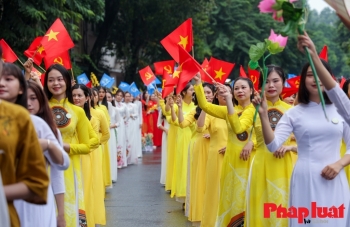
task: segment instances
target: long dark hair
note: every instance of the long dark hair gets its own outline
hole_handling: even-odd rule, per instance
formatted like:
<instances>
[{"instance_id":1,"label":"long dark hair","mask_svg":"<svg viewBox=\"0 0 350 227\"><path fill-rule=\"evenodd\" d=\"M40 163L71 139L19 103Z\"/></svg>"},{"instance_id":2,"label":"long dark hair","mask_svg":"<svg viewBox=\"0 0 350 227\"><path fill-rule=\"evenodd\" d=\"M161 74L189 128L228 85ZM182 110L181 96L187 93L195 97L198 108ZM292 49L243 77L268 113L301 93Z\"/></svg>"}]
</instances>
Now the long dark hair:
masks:
<instances>
[{"instance_id":1,"label":"long dark hair","mask_svg":"<svg viewBox=\"0 0 350 227\"><path fill-rule=\"evenodd\" d=\"M142 96L142 100L144 100L144 103L146 103L146 98L145 97L146 93L149 94L147 90L143 92ZM145 105L147 104L143 104L143 107L146 112L147 110L147 105ZM149 96L149 101L150 99L150 94Z\"/></svg>"},{"instance_id":2,"label":"long dark hair","mask_svg":"<svg viewBox=\"0 0 350 227\"><path fill-rule=\"evenodd\" d=\"M93 88L91 88L91 100L90 104L91 102L91 107L95 109L94 96L95 98L94 92L96 92L97 97L99 94L98 95L99 90L95 87ZM97 106L99 106L99 104L97 101Z\"/></svg>"},{"instance_id":3,"label":"long dark hair","mask_svg":"<svg viewBox=\"0 0 350 227\"><path fill-rule=\"evenodd\" d=\"M66 97L71 104L74 104L72 95L71 82L71 77L68 70L64 68L65 67L59 64L52 64L47 70L45 74L44 85L44 91L47 96L47 98L50 100L52 98L53 94L49 91L48 86L48 77L49 73L53 70L56 70L60 72L66 84L66 89L65 93Z\"/></svg>"},{"instance_id":4,"label":"long dark hair","mask_svg":"<svg viewBox=\"0 0 350 227\"><path fill-rule=\"evenodd\" d=\"M99 93L99 92L101 89L104 90L105 94L105 96L101 102L105 107L106 105L106 107L108 111L108 106L106 94L107 92L106 88L102 87L103 86L99 86L97 87L98 91L98 95Z\"/></svg>"},{"instance_id":5,"label":"long dark hair","mask_svg":"<svg viewBox=\"0 0 350 227\"><path fill-rule=\"evenodd\" d=\"M105 94L109 93L112 97L112 101L111 103L115 108L116 104L115 106L115 100L113 99L113 95L111 91L112 90L107 89L107 93Z\"/></svg>"},{"instance_id":6,"label":"long dark hair","mask_svg":"<svg viewBox=\"0 0 350 227\"><path fill-rule=\"evenodd\" d=\"M182 97L183 99L185 95L186 94L188 89L193 85L189 82L190 83L187 83L183 90L180 92L180 94Z\"/></svg>"},{"instance_id":7,"label":"long dark hair","mask_svg":"<svg viewBox=\"0 0 350 227\"><path fill-rule=\"evenodd\" d=\"M73 91L73 90L77 89L81 89L83 92L86 98L87 96L87 98L91 97L91 94L89 88L88 89L85 85L81 84L75 84L72 88L72 93ZM91 116L89 103L87 102L85 102L83 108L85 112L86 116L89 120L91 120Z\"/></svg>"},{"instance_id":8,"label":"long dark hair","mask_svg":"<svg viewBox=\"0 0 350 227\"><path fill-rule=\"evenodd\" d=\"M199 117L202 110L200 107L199 107L197 98L195 94L194 93L193 100L194 104L197 105L196 110L196 112L194 116L194 117L197 121ZM215 96L215 92L216 90L214 85L208 83L204 83L203 86L204 87L202 88L207 87L212 91L213 95L214 96Z\"/></svg>"},{"instance_id":9,"label":"long dark hair","mask_svg":"<svg viewBox=\"0 0 350 227\"><path fill-rule=\"evenodd\" d=\"M14 64L12 63L4 63L3 65L2 76L7 75L12 75L18 80L20 85L20 89L22 90L22 94L18 94L15 103L16 104L20 105L27 109L27 84L24 76L22 73L20 68Z\"/></svg>"},{"instance_id":10,"label":"long dark hair","mask_svg":"<svg viewBox=\"0 0 350 227\"><path fill-rule=\"evenodd\" d=\"M253 90L253 91L250 97L250 100L251 102L254 97L254 87L253 82L248 78L244 78L240 77L238 78L234 81L233 88L234 91L234 85L235 85L237 81L242 80L247 82L249 86L249 88ZM232 95L234 104L237 105L238 105L238 100L235 99L234 95Z\"/></svg>"},{"instance_id":11,"label":"long dark hair","mask_svg":"<svg viewBox=\"0 0 350 227\"><path fill-rule=\"evenodd\" d=\"M344 92L348 97L349 98L350 98L348 94L349 87L350 81L350 79L347 79L343 85L342 89Z\"/></svg>"},{"instance_id":12,"label":"long dark hair","mask_svg":"<svg viewBox=\"0 0 350 227\"><path fill-rule=\"evenodd\" d=\"M310 96L309 92L306 87L306 83L305 82L307 74L307 71L310 66L310 64L308 61L303 67L301 73L301 75L299 89L297 97L298 99L298 103L308 104L310 102L309 97ZM322 59L320 59L323 65L332 76L332 71L329 64L325 61ZM332 103L329 98L325 91L322 92L324 100L326 104L332 104Z\"/></svg>"},{"instance_id":13,"label":"long dark hair","mask_svg":"<svg viewBox=\"0 0 350 227\"><path fill-rule=\"evenodd\" d=\"M57 128L52 111L50 108L47 97L42 89L36 82L32 81L27 81L28 87L28 89L31 89L34 93L39 103L39 110L35 115L43 119L48 125L54 134L57 139L58 139L58 135Z\"/></svg>"}]
</instances>

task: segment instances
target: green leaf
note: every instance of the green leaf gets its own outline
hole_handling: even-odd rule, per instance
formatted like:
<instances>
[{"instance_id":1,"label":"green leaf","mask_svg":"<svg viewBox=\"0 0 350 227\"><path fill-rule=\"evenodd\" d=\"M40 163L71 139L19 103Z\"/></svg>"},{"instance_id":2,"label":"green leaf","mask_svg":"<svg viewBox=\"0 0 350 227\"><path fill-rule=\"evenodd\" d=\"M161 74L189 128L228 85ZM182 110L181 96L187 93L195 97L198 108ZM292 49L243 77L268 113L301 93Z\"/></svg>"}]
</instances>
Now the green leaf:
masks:
<instances>
[{"instance_id":1,"label":"green leaf","mask_svg":"<svg viewBox=\"0 0 350 227\"><path fill-rule=\"evenodd\" d=\"M285 2L282 4L283 14L283 19L285 24L288 24L289 21L299 22L304 12L304 9L300 8L295 8L293 4L289 2Z\"/></svg>"},{"instance_id":2,"label":"green leaf","mask_svg":"<svg viewBox=\"0 0 350 227\"><path fill-rule=\"evenodd\" d=\"M256 45L252 45L250 48L249 52L249 56L252 61L257 61L262 57L266 50L266 46L264 42L261 42Z\"/></svg>"},{"instance_id":3,"label":"green leaf","mask_svg":"<svg viewBox=\"0 0 350 227\"><path fill-rule=\"evenodd\" d=\"M295 22L290 20L279 32L281 35L285 37L290 36L294 34L295 34L296 31L298 27L298 22Z\"/></svg>"},{"instance_id":4,"label":"green leaf","mask_svg":"<svg viewBox=\"0 0 350 227\"><path fill-rule=\"evenodd\" d=\"M259 67L259 63L256 61L254 61L250 60L248 64L250 68L254 70Z\"/></svg>"}]
</instances>

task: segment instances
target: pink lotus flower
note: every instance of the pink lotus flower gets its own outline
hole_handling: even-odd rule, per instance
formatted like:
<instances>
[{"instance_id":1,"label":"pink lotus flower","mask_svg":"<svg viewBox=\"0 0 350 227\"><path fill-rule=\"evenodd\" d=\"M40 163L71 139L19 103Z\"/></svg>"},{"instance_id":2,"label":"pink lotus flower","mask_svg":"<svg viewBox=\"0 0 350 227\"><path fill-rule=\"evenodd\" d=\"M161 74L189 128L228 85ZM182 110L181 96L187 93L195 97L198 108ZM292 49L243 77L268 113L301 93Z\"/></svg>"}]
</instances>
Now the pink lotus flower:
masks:
<instances>
[{"instance_id":1,"label":"pink lotus flower","mask_svg":"<svg viewBox=\"0 0 350 227\"><path fill-rule=\"evenodd\" d=\"M276 9L276 7L278 7L276 0L263 0L259 3L258 8L259 8L261 13L273 13L273 18L277 21L281 21L282 23L283 19L281 9ZM292 3L298 0L290 0L288 1Z\"/></svg>"},{"instance_id":2,"label":"pink lotus flower","mask_svg":"<svg viewBox=\"0 0 350 227\"><path fill-rule=\"evenodd\" d=\"M271 29L270 35L268 39L273 42L278 43L279 43L280 46L284 48L285 47L287 43L288 37L283 37L282 35L278 35Z\"/></svg>"}]
</instances>

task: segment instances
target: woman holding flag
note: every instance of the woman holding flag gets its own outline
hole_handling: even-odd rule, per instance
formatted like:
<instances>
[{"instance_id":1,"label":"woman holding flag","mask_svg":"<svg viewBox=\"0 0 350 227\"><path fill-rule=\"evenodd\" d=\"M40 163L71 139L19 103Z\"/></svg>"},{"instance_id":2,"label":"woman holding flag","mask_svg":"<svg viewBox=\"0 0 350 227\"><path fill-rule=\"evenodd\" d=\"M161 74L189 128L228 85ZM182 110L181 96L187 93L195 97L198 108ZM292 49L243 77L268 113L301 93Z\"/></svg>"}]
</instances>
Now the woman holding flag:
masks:
<instances>
[{"instance_id":1,"label":"woman holding flag","mask_svg":"<svg viewBox=\"0 0 350 227\"><path fill-rule=\"evenodd\" d=\"M199 105L206 113L218 118L225 119L228 125L228 138L227 146L222 166L220 184L220 195L219 206L215 215L211 214L211 219L206 222L207 226L214 226L216 221L216 226L227 226L231 223L243 223L245 203L245 192L247 183L250 164L254 156L253 147L249 138L253 121L254 107L250 100L253 96L253 84L249 79L241 78L235 80L234 87L234 97L237 104L234 108L232 101L232 96L226 86L219 86L219 95L224 96L227 107L214 105L205 101L203 93L203 88L201 84L200 74L198 73L194 78L196 81L195 90ZM234 118L234 124L231 125L230 118ZM247 142L251 146L246 149Z\"/></svg>"}]
</instances>

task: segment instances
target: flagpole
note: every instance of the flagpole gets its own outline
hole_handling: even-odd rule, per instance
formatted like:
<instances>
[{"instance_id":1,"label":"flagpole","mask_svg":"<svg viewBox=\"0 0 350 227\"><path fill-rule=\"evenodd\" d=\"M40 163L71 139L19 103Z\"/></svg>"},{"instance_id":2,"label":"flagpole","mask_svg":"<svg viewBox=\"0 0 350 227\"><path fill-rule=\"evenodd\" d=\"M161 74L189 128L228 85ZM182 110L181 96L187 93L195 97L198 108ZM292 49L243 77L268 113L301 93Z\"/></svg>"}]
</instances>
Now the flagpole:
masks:
<instances>
[{"instance_id":1,"label":"flagpole","mask_svg":"<svg viewBox=\"0 0 350 227\"><path fill-rule=\"evenodd\" d=\"M17 59L22 65L24 68L24 65L22 61L21 62L20 58L17 58Z\"/></svg>"},{"instance_id":2,"label":"flagpole","mask_svg":"<svg viewBox=\"0 0 350 227\"><path fill-rule=\"evenodd\" d=\"M42 70L43 70L44 73L47 71L44 69L39 65L37 66Z\"/></svg>"}]
</instances>

